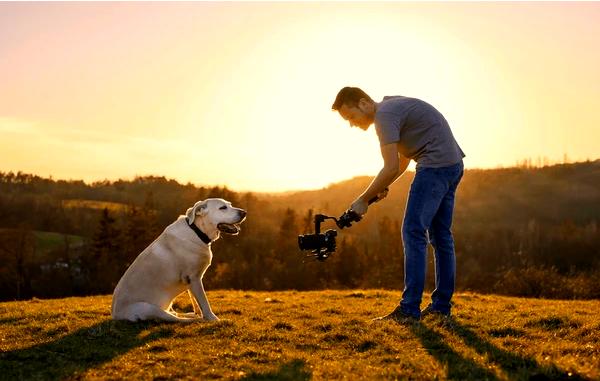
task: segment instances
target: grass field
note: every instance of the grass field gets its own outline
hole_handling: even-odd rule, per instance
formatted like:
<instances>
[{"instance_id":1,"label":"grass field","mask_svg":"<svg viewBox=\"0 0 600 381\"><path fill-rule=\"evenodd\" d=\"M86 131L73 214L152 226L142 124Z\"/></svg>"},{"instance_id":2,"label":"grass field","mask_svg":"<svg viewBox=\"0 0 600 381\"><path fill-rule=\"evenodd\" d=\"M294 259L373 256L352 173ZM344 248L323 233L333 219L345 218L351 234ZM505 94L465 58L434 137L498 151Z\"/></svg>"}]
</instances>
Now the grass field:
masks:
<instances>
[{"instance_id":1,"label":"grass field","mask_svg":"<svg viewBox=\"0 0 600 381\"><path fill-rule=\"evenodd\" d=\"M67 200L63 200L62 204L64 208L84 208L100 210L107 209L111 212L123 212L127 209L127 205L125 204L106 201L102 201L79 199L69 199Z\"/></svg>"},{"instance_id":2,"label":"grass field","mask_svg":"<svg viewBox=\"0 0 600 381\"><path fill-rule=\"evenodd\" d=\"M36 252L44 254L51 251L56 249L60 249L64 248L65 244L65 235L60 233L50 232L35 231L34 235L36 239ZM77 247L83 245L83 237L74 235L66 235L66 239L69 245Z\"/></svg>"},{"instance_id":3,"label":"grass field","mask_svg":"<svg viewBox=\"0 0 600 381\"><path fill-rule=\"evenodd\" d=\"M358 380L362 379L549 380L600 379L600 301L555 301L515 298L464 293L455 296L455 318L448 322L431 316L416 324L400 324L393 322L369 322L370 318L389 312L396 304L401 293L394 291L357 290L351 291L289 292L208 291L208 295L215 312L222 320L215 323L200 322L187 325L114 322L110 320L110 296L0 303L0 378L8 380L25 379L201 379L280 380L339 379ZM176 306L188 312L192 308L182 296Z\"/></svg>"}]
</instances>

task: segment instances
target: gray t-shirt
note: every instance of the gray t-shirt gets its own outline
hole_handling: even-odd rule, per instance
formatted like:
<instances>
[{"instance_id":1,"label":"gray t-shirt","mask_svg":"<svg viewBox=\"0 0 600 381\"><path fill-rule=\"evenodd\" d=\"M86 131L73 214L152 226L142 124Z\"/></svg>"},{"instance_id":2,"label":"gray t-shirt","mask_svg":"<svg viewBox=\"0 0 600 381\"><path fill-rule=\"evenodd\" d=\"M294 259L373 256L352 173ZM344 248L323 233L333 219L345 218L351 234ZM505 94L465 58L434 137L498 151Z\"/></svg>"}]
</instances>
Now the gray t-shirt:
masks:
<instances>
[{"instance_id":1,"label":"gray t-shirt","mask_svg":"<svg viewBox=\"0 0 600 381\"><path fill-rule=\"evenodd\" d=\"M416 161L418 167L446 167L460 162L465 155L456 141L446 120L441 113L429 104L419 99L400 96L386 96L377 106L375 117L375 128L381 145L393 143L398 143L400 154Z\"/></svg>"}]
</instances>

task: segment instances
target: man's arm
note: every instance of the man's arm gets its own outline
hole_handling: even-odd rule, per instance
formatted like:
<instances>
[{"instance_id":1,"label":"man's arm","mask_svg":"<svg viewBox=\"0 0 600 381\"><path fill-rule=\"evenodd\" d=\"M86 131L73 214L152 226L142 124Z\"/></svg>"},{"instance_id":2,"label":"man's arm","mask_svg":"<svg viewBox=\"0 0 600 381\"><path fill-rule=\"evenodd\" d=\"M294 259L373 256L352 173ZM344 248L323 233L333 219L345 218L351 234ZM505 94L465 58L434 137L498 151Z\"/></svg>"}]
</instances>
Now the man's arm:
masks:
<instances>
[{"instance_id":1,"label":"man's arm","mask_svg":"<svg viewBox=\"0 0 600 381\"><path fill-rule=\"evenodd\" d=\"M367 212L368 200L372 199L382 192L399 177L405 171L411 159L406 158L398 153L397 143L392 143L381 146L381 152L384 162L384 166L369 186L355 201L350 208L361 215Z\"/></svg>"},{"instance_id":2,"label":"man's arm","mask_svg":"<svg viewBox=\"0 0 600 381\"><path fill-rule=\"evenodd\" d=\"M410 159L403 156L404 155L398 154L399 160L399 169L397 174L390 185L394 183L406 170L409 165L410 161Z\"/></svg>"}]
</instances>

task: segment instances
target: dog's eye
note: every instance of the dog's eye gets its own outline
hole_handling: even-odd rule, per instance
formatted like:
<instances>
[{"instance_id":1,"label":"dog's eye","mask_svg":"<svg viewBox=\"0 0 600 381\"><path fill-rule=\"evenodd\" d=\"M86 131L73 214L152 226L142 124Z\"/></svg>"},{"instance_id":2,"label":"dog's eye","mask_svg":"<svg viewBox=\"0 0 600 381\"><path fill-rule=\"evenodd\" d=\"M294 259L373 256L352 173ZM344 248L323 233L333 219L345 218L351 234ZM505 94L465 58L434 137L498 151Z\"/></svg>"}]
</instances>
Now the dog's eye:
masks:
<instances>
[{"instance_id":1,"label":"dog's eye","mask_svg":"<svg viewBox=\"0 0 600 381\"><path fill-rule=\"evenodd\" d=\"M225 206L223 206L218 209L223 210L224 210L228 208Z\"/></svg>"}]
</instances>

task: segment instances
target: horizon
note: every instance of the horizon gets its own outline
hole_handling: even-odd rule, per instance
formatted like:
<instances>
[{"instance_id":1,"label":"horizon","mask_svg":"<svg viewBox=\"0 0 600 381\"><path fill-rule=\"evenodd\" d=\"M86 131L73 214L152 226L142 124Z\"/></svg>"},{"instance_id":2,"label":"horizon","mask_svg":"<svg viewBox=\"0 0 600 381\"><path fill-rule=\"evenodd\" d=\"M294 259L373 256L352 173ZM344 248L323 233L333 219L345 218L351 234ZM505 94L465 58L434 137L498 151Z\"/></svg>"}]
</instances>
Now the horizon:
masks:
<instances>
[{"instance_id":1,"label":"horizon","mask_svg":"<svg viewBox=\"0 0 600 381\"><path fill-rule=\"evenodd\" d=\"M329 183L319 188L307 188L276 190L272 191L268 190L239 189L233 188L225 184L217 184L197 183L184 181L164 175L155 174L137 175L126 178L115 178L111 179L107 178L99 179L92 181L88 181L76 178L61 178L50 175L46 176L38 174L21 171L4 171L0 169L0 173L8 173L30 175L54 181L62 181L71 182L82 181L85 185L89 186L106 181L113 183L119 181L131 182L138 178L152 177L163 178L168 181L175 181L181 185L185 185L190 184L198 188L201 187L207 188L220 187L224 187L231 191L238 193L273 194L285 194L289 193L318 191L326 189L337 184L351 181L362 178L374 178L374 175L359 175ZM481 168L475 167L469 168L465 168L465 173L469 171L490 171L508 169L524 168L529 169L542 169L556 166L567 165L573 165L589 163L600 163L600 157L593 159L588 159L580 161L572 161L544 163L541 157L537 160L525 159L512 166L500 166L492 168ZM414 172L414 169L409 168L405 172Z\"/></svg>"},{"instance_id":2,"label":"horizon","mask_svg":"<svg viewBox=\"0 0 600 381\"><path fill-rule=\"evenodd\" d=\"M339 89L347 85L360 86L377 101L386 95L414 96L434 105L448 119L453 133L464 152L466 169L511 167L527 158L551 163L593 160L599 156L596 144L600 137L600 70L600 23L600 3L103 3L0 3L0 74L0 151L4 153L0 171L30 173L60 179L80 179L87 182L131 178L160 173L181 183L221 184L235 190L270 193L320 189L352 177L376 175L382 165L378 141L372 126L367 132L351 129L330 107Z\"/></svg>"}]
</instances>

